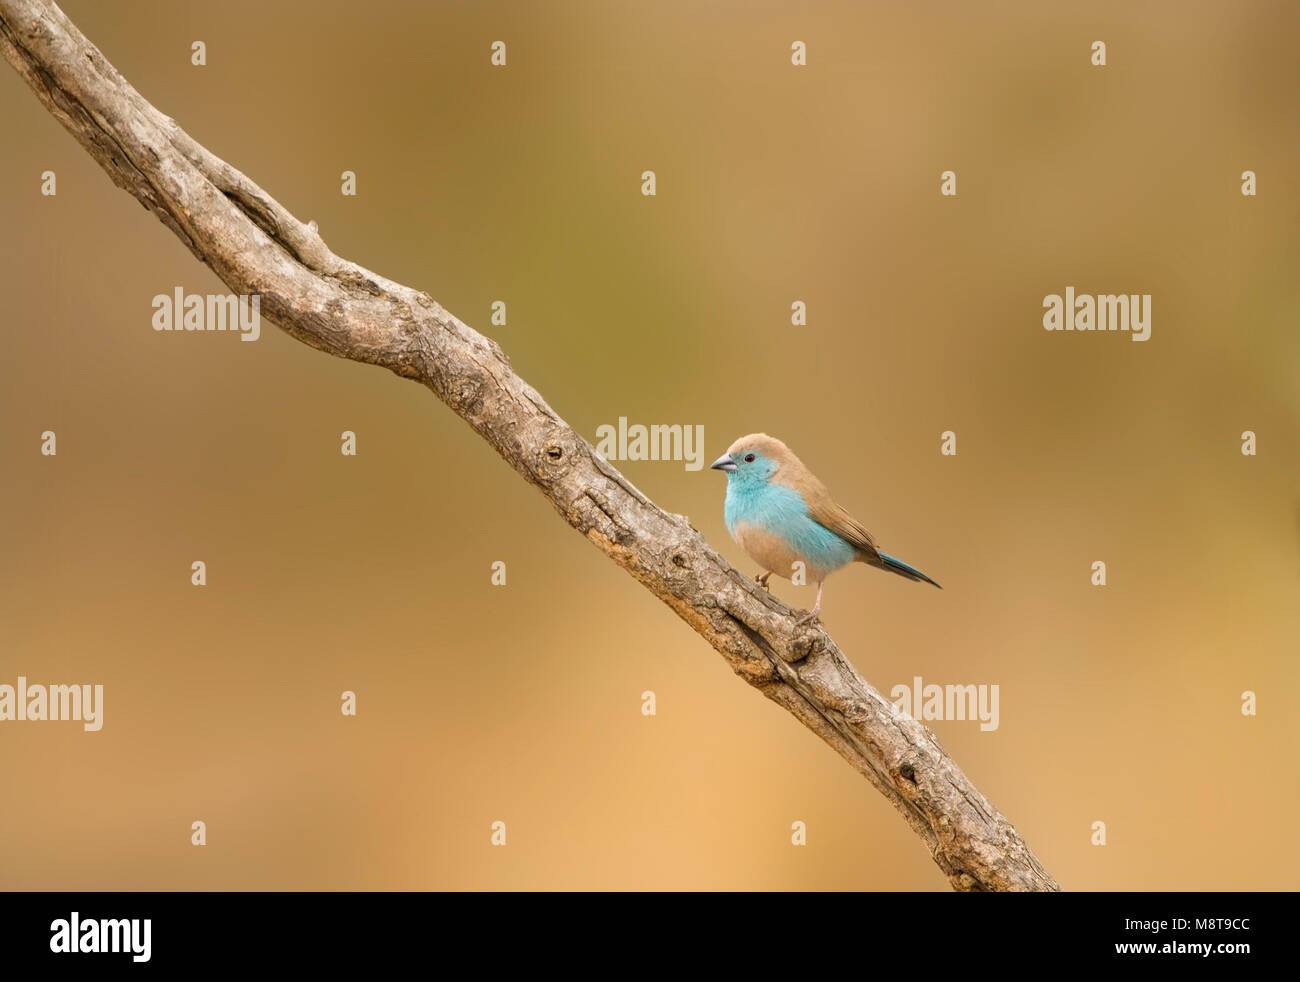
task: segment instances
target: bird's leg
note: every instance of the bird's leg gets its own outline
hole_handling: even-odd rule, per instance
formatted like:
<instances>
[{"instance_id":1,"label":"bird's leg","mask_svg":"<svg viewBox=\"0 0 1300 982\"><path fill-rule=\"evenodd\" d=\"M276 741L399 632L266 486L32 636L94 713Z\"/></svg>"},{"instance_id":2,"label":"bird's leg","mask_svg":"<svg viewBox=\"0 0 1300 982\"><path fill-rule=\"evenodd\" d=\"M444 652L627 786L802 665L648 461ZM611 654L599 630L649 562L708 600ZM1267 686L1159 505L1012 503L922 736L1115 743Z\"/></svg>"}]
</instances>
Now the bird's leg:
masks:
<instances>
[{"instance_id":1,"label":"bird's leg","mask_svg":"<svg viewBox=\"0 0 1300 982\"><path fill-rule=\"evenodd\" d=\"M768 580L772 574L770 570L757 575L755 577L756 582L762 587L770 592L770 588L768 584Z\"/></svg>"},{"instance_id":2,"label":"bird's leg","mask_svg":"<svg viewBox=\"0 0 1300 982\"><path fill-rule=\"evenodd\" d=\"M824 581L819 581L816 601L813 609L802 616L796 621L796 625L800 626L804 624L817 622L820 609L821 600Z\"/></svg>"}]
</instances>

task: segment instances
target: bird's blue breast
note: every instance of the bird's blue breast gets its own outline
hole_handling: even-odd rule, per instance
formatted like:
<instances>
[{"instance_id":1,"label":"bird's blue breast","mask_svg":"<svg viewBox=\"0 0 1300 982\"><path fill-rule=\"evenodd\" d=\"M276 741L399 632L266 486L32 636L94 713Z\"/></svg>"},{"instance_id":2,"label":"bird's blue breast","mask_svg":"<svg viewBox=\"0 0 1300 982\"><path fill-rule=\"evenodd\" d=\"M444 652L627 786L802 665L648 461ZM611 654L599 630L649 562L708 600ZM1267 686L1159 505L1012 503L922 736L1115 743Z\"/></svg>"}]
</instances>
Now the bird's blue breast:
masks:
<instances>
[{"instance_id":1,"label":"bird's blue breast","mask_svg":"<svg viewBox=\"0 0 1300 982\"><path fill-rule=\"evenodd\" d=\"M812 566L826 570L833 570L852 562L855 556L855 549L840 537L811 518L804 500L794 489L778 484L764 483L760 485L729 479L724 508L724 519L729 532L735 537L737 525L741 523L757 527L781 539L794 554L804 559Z\"/></svg>"}]
</instances>

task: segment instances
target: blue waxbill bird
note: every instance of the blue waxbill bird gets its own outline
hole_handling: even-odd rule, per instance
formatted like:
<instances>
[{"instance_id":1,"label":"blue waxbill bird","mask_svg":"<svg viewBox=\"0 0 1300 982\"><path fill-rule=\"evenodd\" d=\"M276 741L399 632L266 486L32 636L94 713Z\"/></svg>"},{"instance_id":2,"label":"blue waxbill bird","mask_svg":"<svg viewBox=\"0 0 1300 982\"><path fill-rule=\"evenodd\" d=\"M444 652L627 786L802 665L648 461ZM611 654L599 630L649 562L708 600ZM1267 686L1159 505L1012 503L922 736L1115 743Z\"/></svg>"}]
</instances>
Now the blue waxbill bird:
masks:
<instances>
[{"instance_id":1,"label":"blue waxbill bird","mask_svg":"<svg viewBox=\"0 0 1300 982\"><path fill-rule=\"evenodd\" d=\"M792 579L794 562L803 562L807 575L817 581L818 591L814 608L799 619L800 624L818 618L825 577L854 561L862 562L916 581L940 585L904 562L877 550L870 533L831 498L829 491L781 440L759 432L739 439L710 468L725 471L728 481L723 518L733 539L765 571L754 579L765 588L771 573Z\"/></svg>"}]
</instances>

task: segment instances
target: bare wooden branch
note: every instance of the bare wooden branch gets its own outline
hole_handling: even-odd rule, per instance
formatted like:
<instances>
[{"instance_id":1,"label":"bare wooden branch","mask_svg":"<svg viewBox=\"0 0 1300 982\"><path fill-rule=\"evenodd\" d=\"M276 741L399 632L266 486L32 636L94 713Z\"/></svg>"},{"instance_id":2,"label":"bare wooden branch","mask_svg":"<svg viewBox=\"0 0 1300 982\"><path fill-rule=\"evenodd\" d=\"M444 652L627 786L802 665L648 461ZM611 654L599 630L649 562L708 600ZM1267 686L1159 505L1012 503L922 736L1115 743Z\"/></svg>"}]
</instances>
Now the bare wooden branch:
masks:
<instances>
[{"instance_id":1,"label":"bare wooden branch","mask_svg":"<svg viewBox=\"0 0 1300 982\"><path fill-rule=\"evenodd\" d=\"M962 773L926 726L899 712L858 674L820 626L796 627L794 612L754 584L715 552L683 516L667 513L652 503L560 418L531 386L513 372L499 345L460 322L426 294L395 283L333 254L312 225L300 222L251 180L201 146L136 92L54 4L38 0L0 0L0 50L45 105L120 186L132 194L237 294L261 294L262 313L298 340L333 355L380 366L425 385L481 435L523 478L542 492L565 520L664 602L723 656L737 674L787 710L840 754L892 803L926 844L936 862L957 890L1056 890L1060 889L1013 828Z\"/></svg>"}]
</instances>

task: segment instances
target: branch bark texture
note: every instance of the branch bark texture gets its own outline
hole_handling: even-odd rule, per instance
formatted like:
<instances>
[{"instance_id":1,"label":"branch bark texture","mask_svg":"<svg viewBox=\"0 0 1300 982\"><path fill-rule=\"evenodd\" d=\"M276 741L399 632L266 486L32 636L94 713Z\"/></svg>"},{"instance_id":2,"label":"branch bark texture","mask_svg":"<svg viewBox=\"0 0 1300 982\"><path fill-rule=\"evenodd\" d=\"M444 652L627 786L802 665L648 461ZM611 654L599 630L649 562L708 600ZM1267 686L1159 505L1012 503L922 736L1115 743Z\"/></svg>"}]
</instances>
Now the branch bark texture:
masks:
<instances>
[{"instance_id":1,"label":"branch bark texture","mask_svg":"<svg viewBox=\"0 0 1300 982\"><path fill-rule=\"evenodd\" d=\"M719 556L684 517L661 510L598 454L514 371L498 345L452 316L427 294L396 283L333 254L312 224L303 224L243 174L205 149L139 94L53 3L42 0L0 0L0 51L48 109L120 187L135 196L236 294L261 294L261 313L296 339L332 355L380 366L425 385L478 433L520 476L546 496L564 520L665 603L721 654L737 674L816 733L890 801L922 840L955 889L964 891L1059 890L1058 886L1010 824L971 783L924 725L901 713L859 675L822 627L797 627L794 613Z\"/></svg>"}]
</instances>

